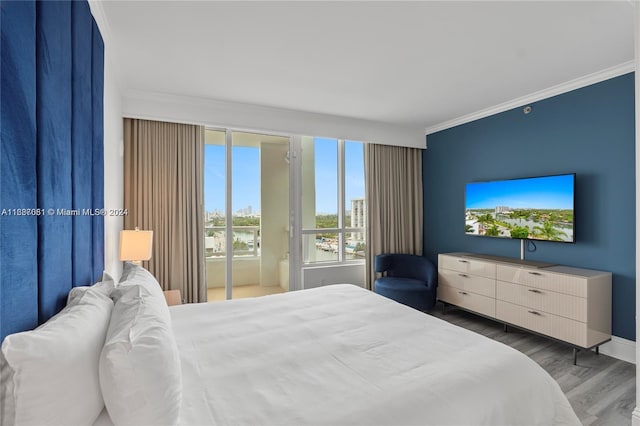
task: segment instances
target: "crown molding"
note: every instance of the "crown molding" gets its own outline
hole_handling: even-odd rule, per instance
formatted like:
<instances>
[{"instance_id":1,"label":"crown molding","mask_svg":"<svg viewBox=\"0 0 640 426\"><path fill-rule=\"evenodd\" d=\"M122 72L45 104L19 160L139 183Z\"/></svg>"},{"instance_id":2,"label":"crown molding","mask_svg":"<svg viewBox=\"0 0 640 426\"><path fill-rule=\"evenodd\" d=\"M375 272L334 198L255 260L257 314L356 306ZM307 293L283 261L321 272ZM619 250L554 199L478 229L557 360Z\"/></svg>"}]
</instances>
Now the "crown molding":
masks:
<instances>
[{"instance_id":1,"label":"crown molding","mask_svg":"<svg viewBox=\"0 0 640 426\"><path fill-rule=\"evenodd\" d=\"M92 14L100 30L103 40L107 46L111 44L112 37L112 33L109 22L103 7L103 2L99 0L88 0L89 6Z\"/></svg>"},{"instance_id":2,"label":"crown molding","mask_svg":"<svg viewBox=\"0 0 640 426\"><path fill-rule=\"evenodd\" d=\"M493 115L515 108L565 93L635 71L635 61L630 61L581 77L577 78L561 84L521 97L469 114L425 128L425 135L427 135Z\"/></svg>"},{"instance_id":3,"label":"crown molding","mask_svg":"<svg viewBox=\"0 0 640 426\"><path fill-rule=\"evenodd\" d=\"M103 6L103 0L88 0L91 13L100 31L105 47L105 60L109 62L118 87L122 87L120 83L122 81L120 73L121 68L118 65L117 55L113 53L114 43L113 32Z\"/></svg>"}]
</instances>

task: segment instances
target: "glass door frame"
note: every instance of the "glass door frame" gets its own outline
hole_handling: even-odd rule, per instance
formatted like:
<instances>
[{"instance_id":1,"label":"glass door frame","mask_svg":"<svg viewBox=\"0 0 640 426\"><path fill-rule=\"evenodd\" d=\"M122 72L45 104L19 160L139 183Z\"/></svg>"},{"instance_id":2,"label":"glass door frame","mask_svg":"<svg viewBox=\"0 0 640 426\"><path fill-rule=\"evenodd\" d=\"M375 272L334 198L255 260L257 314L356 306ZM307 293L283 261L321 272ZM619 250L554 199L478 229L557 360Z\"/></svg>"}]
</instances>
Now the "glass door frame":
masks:
<instances>
[{"instance_id":1,"label":"glass door frame","mask_svg":"<svg viewBox=\"0 0 640 426\"><path fill-rule=\"evenodd\" d=\"M289 163L290 173L289 177L290 195L289 199L290 205L290 217L289 222L290 230L289 234L290 238L289 243L289 290L293 291L302 289L302 268L303 264L302 251L302 137L298 135L291 135L290 140Z\"/></svg>"},{"instance_id":2,"label":"glass door frame","mask_svg":"<svg viewBox=\"0 0 640 426\"><path fill-rule=\"evenodd\" d=\"M288 160L289 164L289 269L289 291L294 291L301 288L302 242L300 230L301 218L301 140L300 136L271 133L261 131L213 127L206 126L208 130L225 131L225 243L226 247L225 268L225 300L231 300L233 296L233 208L232 201L233 189L232 170L233 133L238 132L281 137L289 140Z\"/></svg>"}]
</instances>

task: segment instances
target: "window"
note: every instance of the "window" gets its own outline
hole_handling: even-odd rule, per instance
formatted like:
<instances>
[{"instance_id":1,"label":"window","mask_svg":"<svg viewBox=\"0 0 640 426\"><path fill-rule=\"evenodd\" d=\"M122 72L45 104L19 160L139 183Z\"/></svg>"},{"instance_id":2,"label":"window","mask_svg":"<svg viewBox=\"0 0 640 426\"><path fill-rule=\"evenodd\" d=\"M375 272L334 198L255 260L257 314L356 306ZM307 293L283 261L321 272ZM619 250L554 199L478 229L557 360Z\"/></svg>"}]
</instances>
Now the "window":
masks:
<instances>
[{"instance_id":1,"label":"window","mask_svg":"<svg viewBox=\"0 0 640 426\"><path fill-rule=\"evenodd\" d=\"M237 257L259 257L261 194L260 157L260 146L245 139L244 145L234 141L232 148L232 219L233 245L232 256ZM205 257L223 258L227 255L225 234L226 226L226 165L225 132L207 129L205 135L204 162L205 237Z\"/></svg>"},{"instance_id":2,"label":"window","mask_svg":"<svg viewBox=\"0 0 640 426\"><path fill-rule=\"evenodd\" d=\"M363 261L366 241L366 207L364 177L364 142L314 137L302 137L302 213L303 263L310 264L325 262Z\"/></svg>"}]
</instances>

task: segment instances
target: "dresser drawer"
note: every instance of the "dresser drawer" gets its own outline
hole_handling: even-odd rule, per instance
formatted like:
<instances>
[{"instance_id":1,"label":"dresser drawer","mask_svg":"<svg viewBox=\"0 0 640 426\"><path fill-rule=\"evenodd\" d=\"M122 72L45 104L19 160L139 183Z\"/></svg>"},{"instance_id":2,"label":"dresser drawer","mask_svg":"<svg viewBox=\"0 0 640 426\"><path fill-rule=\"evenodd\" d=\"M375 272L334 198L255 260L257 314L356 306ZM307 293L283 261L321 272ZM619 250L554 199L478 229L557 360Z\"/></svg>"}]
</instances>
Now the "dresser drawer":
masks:
<instances>
[{"instance_id":1,"label":"dresser drawer","mask_svg":"<svg viewBox=\"0 0 640 426\"><path fill-rule=\"evenodd\" d=\"M481 295L454 288L447 285L439 285L437 292L439 300L479 313L486 316L495 317L495 299Z\"/></svg>"},{"instance_id":2,"label":"dresser drawer","mask_svg":"<svg viewBox=\"0 0 640 426\"><path fill-rule=\"evenodd\" d=\"M506 282L498 281L496 285L496 299L533 309L542 311L578 321L583 322L587 322L587 299L574 296Z\"/></svg>"},{"instance_id":3,"label":"dresser drawer","mask_svg":"<svg viewBox=\"0 0 640 426\"><path fill-rule=\"evenodd\" d=\"M441 270L439 273L438 283L442 285L447 285L462 290L471 292L489 297L495 298L496 294L496 283L495 279L472 275L467 273L445 270Z\"/></svg>"},{"instance_id":4,"label":"dresser drawer","mask_svg":"<svg viewBox=\"0 0 640 426\"><path fill-rule=\"evenodd\" d=\"M584 277L574 276L558 273L548 271L544 269L536 269L503 265L498 264L497 267L497 279L500 281L511 282L542 290L549 290L560 293L586 298L588 279Z\"/></svg>"},{"instance_id":5,"label":"dresser drawer","mask_svg":"<svg viewBox=\"0 0 640 426\"><path fill-rule=\"evenodd\" d=\"M499 300L496 300L496 318L502 321L518 326L582 347L589 347L587 339L587 327L585 323L580 322L548 313Z\"/></svg>"},{"instance_id":6,"label":"dresser drawer","mask_svg":"<svg viewBox=\"0 0 640 426\"><path fill-rule=\"evenodd\" d=\"M496 267L495 263L491 263L478 260L455 256L439 255L439 267L445 269L495 279L496 275Z\"/></svg>"}]
</instances>

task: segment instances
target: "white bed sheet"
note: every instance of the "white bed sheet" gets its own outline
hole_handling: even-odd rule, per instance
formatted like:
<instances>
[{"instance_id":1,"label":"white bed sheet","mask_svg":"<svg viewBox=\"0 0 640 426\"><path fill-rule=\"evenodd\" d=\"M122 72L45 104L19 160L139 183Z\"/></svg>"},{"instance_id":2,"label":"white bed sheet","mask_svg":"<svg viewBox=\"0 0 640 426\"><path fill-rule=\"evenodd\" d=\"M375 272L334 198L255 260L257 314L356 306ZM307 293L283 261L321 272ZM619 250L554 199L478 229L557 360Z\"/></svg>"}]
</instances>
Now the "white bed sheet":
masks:
<instances>
[{"instance_id":1,"label":"white bed sheet","mask_svg":"<svg viewBox=\"0 0 640 426\"><path fill-rule=\"evenodd\" d=\"M182 305L170 308L181 359L184 385L180 425L554 425L580 425L579 421L557 383L538 365L520 352L485 337L407 307L353 285L334 285L326 287L271 296L218 303ZM105 411L95 424L110 424Z\"/></svg>"},{"instance_id":2,"label":"white bed sheet","mask_svg":"<svg viewBox=\"0 0 640 426\"><path fill-rule=\"evenodd\" d=\"M181 355L184 387L181 424L190 425L384 425L436 424L441 425L489 424L494 425L541 425L580 424L568 401L556 382L537 364L516 350L487 338L412 309L353 285L334 285L322 288L230 302L175 306L171 310L173 325Z\"/></svg>"}]
</instances>

